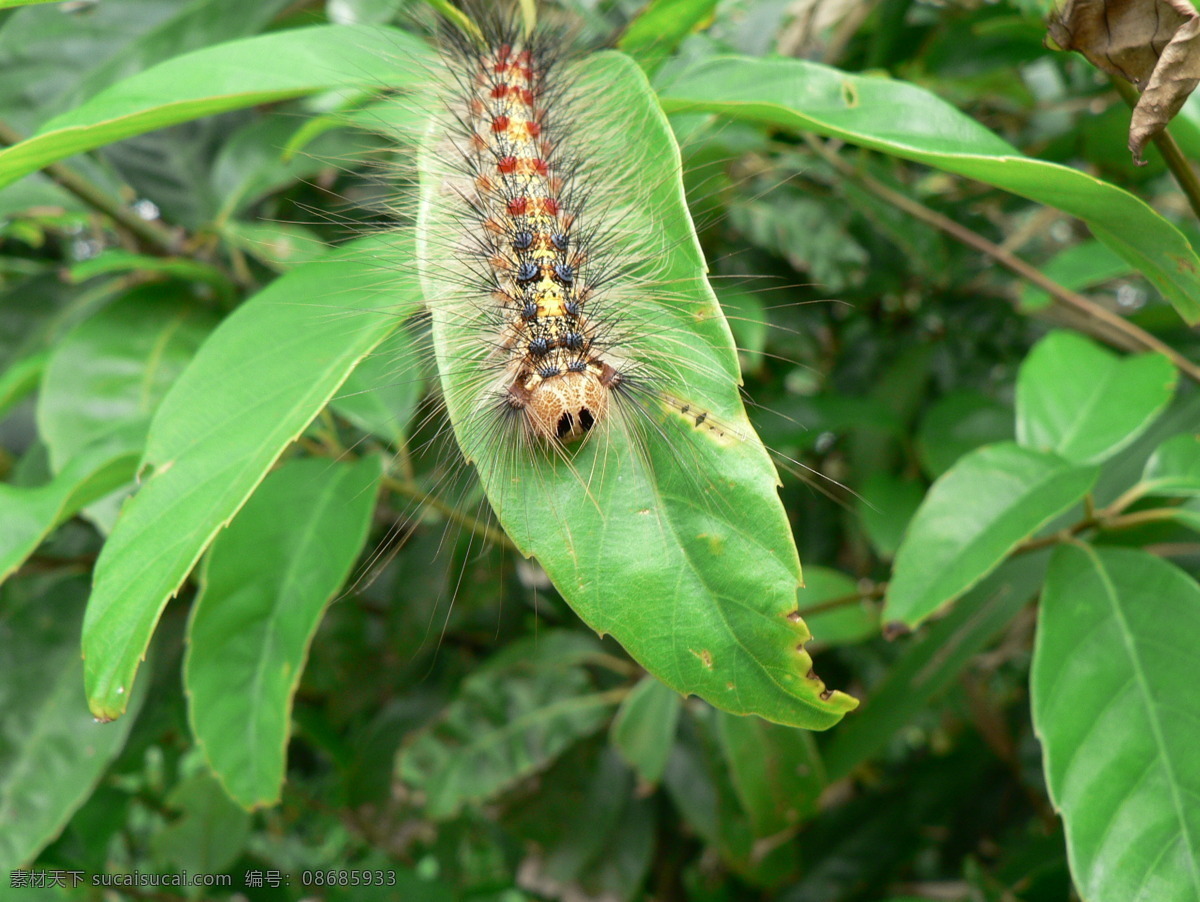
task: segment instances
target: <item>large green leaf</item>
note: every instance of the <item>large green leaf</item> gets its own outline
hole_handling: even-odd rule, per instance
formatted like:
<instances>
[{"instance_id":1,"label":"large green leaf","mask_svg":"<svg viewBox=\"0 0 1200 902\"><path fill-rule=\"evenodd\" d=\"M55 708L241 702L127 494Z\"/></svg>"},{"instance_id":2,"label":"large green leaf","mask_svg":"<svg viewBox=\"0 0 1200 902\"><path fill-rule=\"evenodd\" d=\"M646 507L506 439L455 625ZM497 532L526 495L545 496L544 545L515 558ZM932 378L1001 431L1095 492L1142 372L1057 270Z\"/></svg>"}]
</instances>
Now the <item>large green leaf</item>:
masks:
<instances>
[{"instance_id":1,"label":"large green leaf","mask_svg":"<svg viewBox=\"0 0 1200 902\"><path fill-rule=\"evenodd\" d=\"M97 724L83 706L78 692L82 669L77 642L83 595L78 586L57 582L50 594L15 605L7 596L0 611L0 872L6 873L27 863L60 832L76 809L88 798L110 762L120 751L135 717L127 717L122 724ZM129 705L135 713L146 693L138 692Z\"/></svg>"},{"instance_id":2,"label":"large green leaf","mask_svg":"<svg viewBox=\"0 0 1200 902\"><path fill-rule=\"evenodd\" d=\"M717 735L736 794L756 836L770 837L790 828L795 828L816 813L818 798L825 787L824 766L811 733L769 723L755 717L742 717L721 713L717 719Z\"/></svg>"},{"instance_id":3,"label":"large green leaf","mask_svg":"<svg viewBox=\"0 0 1200 902\"><path fill-rule=\"evenodd\" d=\"M20 566L54 528L86 506L127 483L136 473L137 453L102 442L96 446L84 450L47 483L37 486L13 486L0 483L0 583Z\"/></svg>"},{"instance_id":4,"label":"large green leaf","mask_svg":"<svg viewBox=\"0 0 1200 902\"><path fill-rule=\"evenodd\" d=\"M682 705L681 696L652 676L646 675L622 701L613 722L611 734L613 744L642 780L654 785L660 781L674 740Z\"/></svg>"},{"instance_id":5,"label":"large green leaf","mask_svg":"<svg viewBox=\"0 0 1200 902\"><path fill-rule=\"evenodd\" d=\"M631 22L617 43L618 48L634 57L646 72L652 73L666 60L679 42L695 29L711 18L717 5L717 0L652 0L645 9Z\"/></svg>"},{"instance_id":6,"label":"large green leaf","mask_svg":"<svg viewBox=\"0 0 1200 902\"><path fill-rule=\"evenodd\" d=\"M586 443L561 455L542 445L523 442L515 422L498 420L494 396L496 331L494 306L463 296L462 279L441 261L441 249L459 238L460 214L437 199L447 172L434 143L424 149L418 253L447 407L462 451L477 467L490 502L518 549L536 556L566 600L599 633L613 635L648 670L678 692L696 694L727 710L809 728L828 728L856 704L850 696L824 689L803 646L810 636L795 609L800 570L789 525L777 494L777 473L746 418L738 390L739 372L731 335L704 275L705 267L683 199L678 149L642 72L624 55L589 56L573 73L581 96L572 145L597 149L589 173L597 189L613 192L588 208L610 211L607 231L602 217L574 229L611 235L606 253L643 271L625 276L630 286L606 315L599 300L588 311L597 322L620 317L622 355L637 361L663 398L613 399L618 409ZM623 205L625 184L640 185L636 205Z\"/></svg>"},{"instance_id":7,"label":"large green leaf","mask_svg":"<svg viewBox=\"0 0 1200 902\"><path fill-rule=\"evenodd\" d=\"M428 47L415 36L391 28L318 26L266 34L201 49L160 63L104 90L80 106L47 122L36 135L0 153L0 187L62 158L152 130L217 113L300 96L331 88L399 86L412 83L426 74L419 60L428 57Z\"/></svg>"},{"instance_id":8,"label":"large green leaf","mask_svg":"<svg viewBox=\"0 0 1200 902\"><path fill-rule=\"evenodd\" d=\"M1139 486L1142 494L1200 496L1200 436L1189 433L1174 436L1161 444L1147 462Z\"/></svg>"},{"instance_id":9,"label":"large green leaf","mask_svg":"<svg viewBox=\"0 0 1200 902\"><path fill-rule=\"evenodd\" d=\"M218 779L231 797L247 808L276 803L282 786L293 696L303 670L309 646L327 604L347 576L366 538L381 470L378 458L368 457L353 465L310 458L289 463L268 476L225 531L216 538L201 570L201 590L192 610L185 675L192 729Z\"/></svg>"},{"instance_id":10,"label":"large green leaf","mask_svg":"<svg viewBox=\"0 0 1200 902\"><path fill-rule=\"evenodd\" d=\"M83 322L56 344L42 380L37 409L39 433L49 449L51 466L57 473L86 446L122 431L126 450L140 453L151 414L214 325L213 318L202 309L184 302L185 286L175 283L168 285L151 285L133 292Z\"/></svg>"},{"instance_id":11,"label":"large green leaf","mask_svg":"<svg viewBox=\"0 0 1200 902\"><path fill-rule=\"evenodd\" d=\"M1190 324L1200 321L1200 260L1182 233L1136 196L1076 169L1025 157L1008 143L921 87L887 78L855 75L809 61L723 56L704 60L684 70L663 89L663 106L668 112L705 111L777 127L812 131L969 177L1059 209L1085 220L1095 235L1156 285Z\"/></svg>"},{"instance_id":12,"label":"large green leaf","mask_svg":"<svg viewBox=\"0 0 1200 902\"><path fill-rule=\"evenodd\" d=\"M121 715L130 685L160 613L219 529L238 511L278 456L324 406L360 360L420 304L407 240L396 236L358 242L325 259L290 271L239 308L214 332L159 406L152 422L142 466L153 468L121 515L96 564L94 589L85 620L83 642L88 700L96 716L106 720ZM388 293L379 290L382 272L391 280Z\"/></svg>"},{"instance_id":13,"label":"large green leaf","mask_svg":"<svg viewBox=\"0 0 1200 902\"><path fill-rule=\"evenodd\" d=\"M454 816L465 804L483 802L527 776L548 766L575 741L598 730L607 720L617 699L613 693L598 692L583 663L602 649L592 636L557 631L515 644L470 674L454 699L434 724L412 735L396 760L397 775L412 788L422 793L427 816L438 819Z\"/></svg>"},{"instance_id":14,"label":"large green leaf","mask_svg":"<svg viewBox=\"0 0 1200 902\"><path fill-rule=\"evenodd\" d=\"M1200 726L1196 705L1196 687L1200 680L1200 587L1183 570L1139 550L1067 545L1055 552L1042 598L1032 671L1033 722L1044 747L1046 775L1051 797L1065 820L1070 867L1081 896L1092 902L1190 902L1200 897Z\"/></svg>"},{"instance_id":15,"label":"large green leaf","mask_svg":"<svg viewBox=\"0 0 1200 902\"><path fill-rule=\"evenodd\" d=\"M1155 353L1121 358L1074 332L1055 331L1040 340L1023 361L1016 384L1017 440L1024 446L1057 453L1064 458L1081 464L1100 463L1135 440L1154 420L1170 402L1179 375L1167 358Z\"/></svg>"},{"instance_id":16,"label":"large green leaf","mask_svg":"<svg viewBox=\"0 0 1200 902\"><path fill-rule=\"evenodd\" d=\"M1081 500L1095 482L1098 469L1069 462L1055 455L1004 443L983 447L965 456L934 483L914 517L897 555L885 602L884 618L914 626L967 590L989 573L1021 542Z\"/></svg>"}]
</instances>

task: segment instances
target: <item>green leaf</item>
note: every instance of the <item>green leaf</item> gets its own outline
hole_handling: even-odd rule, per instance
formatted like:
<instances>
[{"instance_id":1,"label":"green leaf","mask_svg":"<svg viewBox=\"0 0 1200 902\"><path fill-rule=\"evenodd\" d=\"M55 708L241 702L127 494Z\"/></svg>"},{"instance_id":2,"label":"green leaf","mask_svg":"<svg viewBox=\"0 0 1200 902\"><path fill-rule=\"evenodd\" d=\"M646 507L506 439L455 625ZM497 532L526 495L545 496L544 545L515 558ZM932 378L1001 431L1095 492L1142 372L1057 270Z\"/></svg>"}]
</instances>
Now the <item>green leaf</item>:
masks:
<instances>
[{"instance_id":1,"label":"green leaf","mask_svg":"<svg viewBox=\"0 0 1200 902\"><path fill-rule=\"evenodd\" d=\"M654 73L670 55L681 40L711 17L718 4L718 0L651 0L638 16L633 19L617 43L619 49L631 55L647 73Z\"/></svg>"},{"instance_id":2,"label":"green leaf","mask_svg":"<svg viewBox=\"0 0 1200 902\"><path fill-rule=\"evenodd\" d=\"M956 390L943 396L933 403L925 413L919 425L917 435L917 453L926 474L935 479L943 474L962 456L980 446L1010 440L1015 437L1012 409L980 393L969 390Z\"/></svg>"},{"instance_id":3,"label":"green leaf","mask_svg":"<svg viewBox=\"0 0 1200 902\"><path fill-rule=\"evenodd\" d=\"M597 731L607 720L617 699L612 693L598 692L581 662L601 649L592 637L560 632L522 641L479 668L465 679L456 697L433 725L412 736L397 758L397 774L407 785L423 793L426 816L437 820L454 816L464 804L482 802L547 766L577 740Z\"/></svg>"},{"instance_id":4,"label":"green leaf","mask_svg":"<svg viewBox=\"0 0 1200 902\"><path fill-rule=\"evenodd\" d=\"M1200 586L1179 568L1139 550L1066 545L1057 550L1050 567L1040 609L1031 680L1034 725L1044 747L1046 777L1052 799L1065 820L1070 867L1081 896L1092 902L1188 902L1200 897L1200 732L1195 703L1200 668L1195 652L1200 640Z\"/></svg>"},{"instance_id":5,"label":"green leaf","mask_svg":"<svg viewBox=\"0 0 1200 902\"><path fill-rule=\"evenodd\" d=\"M1200 434L1180 434L1169 439L1158 447L1147 463L1138 487L1142 494L1173 495L1200 497Z\"/></svg>"},{"instance_id":6,"label":"green leaf","mask_svg":"<svg viewBox=\"0 0 1200 902\"><path fill-rule=\"evenodd\" d=\"M88 445L123 433L122 449L140 453L151 414L212 329L215 320L203 310L183 302L180 286L152 285L134 291L84 321L56 344L44 375L37 410L39 432L49 449L52 469L58 472Z\"/></svg>"},{"instance_id":7,"label":"green leaf","mask_svg":"<svg viewBox=\"0 0 1200 902\"><path fill-rule=\"evenodd\" d=\"M810 566L805 568L805 586L801 589L798 600L799 610L812 633L814 645L837 645L854 643L879 634L880 627L878 604L864 598L832 607L826 606L832 602L862 595L858 582L845 574L826 567Z\"/></svg>"},{"instance_id":8,"label":"green leaf","mask_svg":"<svg viewBox=\"0 0 1200 902\"><path fill-rule=\"evenodd\" d=\"M742 717L721 713L717 720L717 733L736 793L757 837L768 837L798 826L816 813L818 798L825 786L824 768L811 733L769 723L755 717Z\"/></svg>"},{"instance_id":9,"label":"green leaf","mask_svg":"<svg viewBox=\"0 0 1200 902\"><path fill-rule=\"evenodd\" d=\"M619 256L651 266L667 300L622 304L622 351L650 367L659 396L633 399L602 424L593 439L560 455L541 444L522 444L518 432L503 433L484 373L494 366L494 322L494 310L485 304L432 303L432 330L445 399L459 445L476 468L500 522L521 552L536 556L564 598L593 630L614 636L645 668L677 692L695 694L732 713L756 713L773 721L818 729L834 725L856 702L816 679L803 644L810 636L794 609L800 570L789 525L777 494L778 474L747 420L739 394L737 361L728 327L704 276L705 267L682 196L679 151L642 72L623 55L589 56L571 76L588 98L575 122L578 146L605 146L602 166L614 186L631 179L648 188L647 196L619 213L618 237L642 235L647 246L621 247ZM435 200L443 175L435 146L423 149L418 256L427 298L462 298L462 287L445 265L430 265L448 230L460 229L453 210ZM615 133L609 125L618 119L627 125Z\"/></svg>"},{"instance_id":10,"label":"green leaf","mask_svg":"<svg viewBox=\"0 0 1200 902\"><path fill-rule=\"evenodd\" d=\"M136 717L128 716L122 724L98 725L81 703L79 688L82 668L77 643L83 592L74 592L71 585L58 582L52 594L15 606L10 595L0 607L0 871L6 872L30 863L40 850L57 836L74 812L89 797L110 762L117 756ZM145 694L139 692L129 701L131 716L139 709Z\"/></svg>"},{"instance_id":11,"label":"green leaf","mask_svg":"<svg viewBox=\"0 0 1200 902\"><path fill-rule=\"evenodd\" d=\"M1134 271L1128 263L1105 245L1096 241L1083 241L1064 250L1039 268L1044 275L1066 288L1081 291L1122 276L1130 275ZM1023 311L1036 311L1051 306L1052 300L1048 292L1024 282L1020 290L1020 306Z\"/></svg>"},{"instance_id":12,"label":"green leaf","mask_svg":"<svg viewBox=\"0 0 1200 902\"><path fill-rule=\"evenodd\" d=\"M1100 463L1135 440L1157 417L1170 401L1179 375L1166 357L1153 353L1120 358L1074 332L1054 331L1037 343L1023 362L1018 376L1016 397L1018 442L1027 447L1054 452L1067 459L1081 464Z\"/></svg>"},{"instance_id":13,"label":"green leaf","mask_svg":"<svg viewBox=\"0 0 1200 902\"><path fill-rule=\"evenodd\" d=\"M419 60L429 57L429 48L415 36L390 28L317 26L276 32L203 48L154 66L108 88L76 108L47 122L36 135L0 153L0 187L62 158L152 130L222 112L297 97L330 88L402 86L421 78L425 72Z\"/></svg>"},{"instance_id":14,"label":"green leaf","mask_svg":"<svg viewBox=\"0 0 1200 902\"><path fill-rule=\"evenodd\" d=\"M861 710L835 733L824 755L830 783L844 778L896 737L904 727L926 709L931 699L948 687L976 654L983 650L991 639L1001 632L1039 589L1046 568L1047 552L1041 552L1010 559L958 602L954 609L907 644L898 660L891 664L883 681L870 691Z\"/></svg>"},{"instance_id":15,"label":"green leaf","mask_svg":"<svg viewBox=\"0 0 1200 902\"><path fill-rule=\"evenodd\" d=\"M168 808L180 811L177 818L151 836L150 846L155 858L180 870L201 874L214 874L226 870L237 858L250 836L250 815L236 806L221 790L213 776L201 770L176 785L166 801Z\"/></svg>"},{"instance_id":16,"label":"green leaf","mask_svg":"<svg viewBox=\"0 0 1200 902\"><path fill-rule=\"evenodd\" d=\"M4 581L31 555L52 530L88 505L129 482L136 472L137 454L103 442L98 445L84 450L47 483L32 487L0 484L0 582Z\"/></svg>"},{"instance_id":17,"label":"green leaf","mask_svg":"<svg viewBox=\"0 0 1200 902\"><path fill-rule=\"evenodd\" d=\"M72 265L68 271L72 282L82 282L103 274L131 272L150 272L173 276L182 280L205 283L216 289L224 299L232 300L233 287L225 275L211 265L184 257L159 257L133 253L118 249L109 249L94 257Z\"/></svg>"},{"instance_id":18,"label":"green leaf","mask_svg":"<svg viewBox=\"0 0 1200 902\"><path fill-rule=\"evenodd\" d=\"M1076 169L1024 157L1008 143L924 89L908 83L880 77L855 75L809 61L722 56L706 59L686 69L663 90L662 105L667 112L708 112L776 127L811 131L978 180L1082 218L1095 236L1153 282L1190 324L1200 321L1200 260L1181 232L1134 195Z\"/></svg>"},{"instance_id":19,"label":"green leaf","mask_svg":"<svg viewBox=\"0 0 1200 902\"><path fill-rule=\"evenodd\" d=\"M87 692L93 712L103 720L118 717L159 614L220 528L234 516L283 450L321 410L354 368L421 300L411 275L411 246L395 235L352 244L323 260L292 270L238 308L211 336L160 405L152 422L143 464L154 470L126 505L96 564L94 589L85 620L83 641ZM380 270L390 271L391 291L379 291Z\"/></svg>"},{"instance_id":20,"label":"green leaf","mask_svg":"<svg viewBox=\"0 0 1200 902\"><path fill-rule=\"evenodd\" d=\"M253 256L273 270L284 271L318 259L326 252L326 247L314 232L301 226L279 223L253 223L235 220L229 220L219 225L222 238L235 247Z\"/></svg>"},{"instance_id":21,"label":"green leaf","mask_svg":"<svg viewBox=\"0 0 1200 902\"><path fill-rule=\"evenodd\" d=\"M216 538L202 567L201 589L191 612L185 670L191 728L210 765L228 795L247 808L277 803L282 787L292 704L311 642L327 603L344 581L365 541L381 472L379 458L368 457L352 465L311 458L290 462L268 476L227 528Z\"/></svg>"},{"instance_id":22,"label":"green leaf","mask_svg":"<svg viewBox=\"0 0 1200 902\"><path fill-rule=\"evenodd\" d=\"M21 357L8 366L0 375L0 419L4 416L9 410L35 390L40 381L48 359L49 354L45 350Z\"/></svg>"},{"instance_id":23,"label":"green leaf","mask_svg":"<svg viewBox=\"0 0 1200 902\"><path fill-rule=\"evenodd\" d=\"M912 522L898 552L885 602L884 619L914 626L963 593L992 571L1016 546L1080 501L1095 482L1098 468L1077 465L1050 454L1004 443L981 448L963 457L932 486Z\"/></svg>"},{"instance_id":24,"label":"green leaf","mask_svg":"<svg viewBox=\"0 0 1200 902\"><path fill-rule=\"evenodd\" d=\"M656 784L661 780L674 740L682 703L681 696L652 676L646 675L621 702L612 726L612 741L622 756L646 783Z\"/></svg>"}]
</instances>

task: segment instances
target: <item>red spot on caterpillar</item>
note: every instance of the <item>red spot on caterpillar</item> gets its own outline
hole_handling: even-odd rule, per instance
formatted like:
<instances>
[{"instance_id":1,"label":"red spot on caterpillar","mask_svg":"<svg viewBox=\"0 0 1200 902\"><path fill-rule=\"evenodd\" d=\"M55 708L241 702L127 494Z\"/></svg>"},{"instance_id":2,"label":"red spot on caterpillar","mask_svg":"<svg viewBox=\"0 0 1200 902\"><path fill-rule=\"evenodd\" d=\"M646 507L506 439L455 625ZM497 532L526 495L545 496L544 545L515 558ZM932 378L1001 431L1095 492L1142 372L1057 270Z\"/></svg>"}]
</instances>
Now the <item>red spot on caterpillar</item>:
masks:
<instances>
[{"instance_id":1,"label":"red spot on caterpillar","mask_svg":"<svg viewBox=\"0 0 1200 902\"><path fill-rule=\"evenodd\" d=\"M534 102L534 96L532 91L527 88L520 89L520 98L523 104L527 106L532 106Z\"/></svg>"},{"instance_id":2,"label":"red spot on caterpillar","mask_svg":"<svg viewBox=\"0 0 1200 902\"><path fill-rule=\"evenodd\" d=\"M541 125L534 121L528 121L526 125L527 132L530 138L536 138L540 136L541 132Z\"/></svg>"},{"instance_id":3,"label":"red spot on caterpillar","mask_svg":"<svg viewBox=\"0 0 1200 902\"><path fill-rule=\"evenodd\" d=\"M506 230L505 226L500 222L493 218L488 218L483 223L485 228L497 234L504 233Z\"/></svg>"},{"instance_id":4,"label":"red spot on caterpillar","mask_svg":"<svg viewBox=\"0 0 1200 902\"><path fill-rule=\"evenodd\" d=\"M486 194L491 193L494 189L494 184L490 178L485 175L481 175L476 178L476 186L479 192Z\"/></svg>"},{"instance_id":5,"label":"red spot on caterpillar","mask_svg":"<svg viewBox=\"0 0 1200 902\"><path fill-rule=\"evenodd\" d=\"M483 115L485 108L483 102L477 99L473 99L470 103L470 107L473 114L477 116Z\"/></svg>"},{"instance_id":6,"label":"red spot on caterpillar","mask_svg":"<svg viewBox=\"0 0 1200 902\"><path fill-rule=\"evenodd\" d=\"M526 197L518 197L510 200L507 205L508 213L514 216L523 215L527 212L528 200Z\"/></svg>"},{"instance_id":7,"label":"red spot on caterpillar","mask_svg":"<svg viewBox=\"0 0 1200 902\"><path fill-rule=\"evenodd\" d=\"M502 61L507 61L512 52L511 44L505 43L500 45L497 54L498 59Z\"/></svg>"},{"instance_id":8,"label":"red spot on caterpillar","mask_svg":"<svg viewBox=\"0 0 1200 902\"><path fill-rule=\"evenodd\" d=\"M479 153L485 153L489 148L488 141L480 134L477 133L472 136L472 144L475 151Z\"/></svg>"},{"instance_id":9,"label":"red spot on caterpillar","mask_svg":"<svg viewBox=\"0 0 1200 902\"><path fill-rule=\"evenodd\" d=\"M516 171L518 162L515 156L505 156L498 161L497 168L502 174L511 174Z\"/></svg>"},{"instance_id":10,"label":"red spot on caterpillar","mask_svg":"<svg viewBox=\"0 0 1200 902\"><path fill-rule=\"evenodd\" d=\"M545 198L542 202L542 207L545 213L552 216L556 216L561 209L558 201L554 198Z\"/></svg>"},{"instance_id":11,"label":"red spot on caterpillar","mask_svg":"<svg viewBox=\"0 0 1200 902\"><path fill-rule=\"evenodd\" d=\"M539 158L533 161L533 168L538 175L545 177L548 173L548 166L545 160Z\"/></svg>"},{"instance_id":12,"label":"red spot on caterpillar","mask_svg":"<svg viewBox=\"0 0 1200 902\"><path fill-rule=\"evenodd\" d=\"M552 194L560 194L563 188L563 180L558 177L550 177L547 182L549 190Z\"/></svg>"},{"instance_id":13,"label":"red spot on caterpillar","mask_svg":"<svg viewBox=\"0 0 1200 902\"><path fill-rule=\"evenodd\" d=\"M499 83L491 90L491 96L496 99L500 99L505 97L509 89L507 84Z\"/></svg>"},{"instance_id":14,"label":"red spot on caterpillar","mask_svg":"<svg viewBox=\"0 0 1200 902\"><path fill-rule=\"evenodd\" d=\"M507 130L511 121L508 116L502 115L495 118L492 122L491 128L495 132L499 133Z\"/></svg>"}]
</instances>

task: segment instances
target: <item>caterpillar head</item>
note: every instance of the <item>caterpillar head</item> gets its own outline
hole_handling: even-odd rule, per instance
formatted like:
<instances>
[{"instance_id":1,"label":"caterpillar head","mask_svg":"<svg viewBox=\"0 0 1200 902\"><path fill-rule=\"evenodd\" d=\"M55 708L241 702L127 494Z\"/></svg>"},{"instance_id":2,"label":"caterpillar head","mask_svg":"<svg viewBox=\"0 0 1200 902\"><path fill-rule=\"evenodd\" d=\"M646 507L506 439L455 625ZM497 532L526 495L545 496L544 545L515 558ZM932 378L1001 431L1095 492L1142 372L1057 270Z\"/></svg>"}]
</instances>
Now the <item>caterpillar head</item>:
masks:
<instances>
[{"instance_id":1,"label":"caterpillar head","mask_svg":"<svg viewBox=\"0 0 1200 902\"><path fill-rule=\"evenodd\" d=\"M569 444L582 438L607 416L610 388L602 382L602 375L589 369L569 372L540 381L529 391L527 400L523 409L532 432L547 442Z\"/></svg>"}]
</instances>

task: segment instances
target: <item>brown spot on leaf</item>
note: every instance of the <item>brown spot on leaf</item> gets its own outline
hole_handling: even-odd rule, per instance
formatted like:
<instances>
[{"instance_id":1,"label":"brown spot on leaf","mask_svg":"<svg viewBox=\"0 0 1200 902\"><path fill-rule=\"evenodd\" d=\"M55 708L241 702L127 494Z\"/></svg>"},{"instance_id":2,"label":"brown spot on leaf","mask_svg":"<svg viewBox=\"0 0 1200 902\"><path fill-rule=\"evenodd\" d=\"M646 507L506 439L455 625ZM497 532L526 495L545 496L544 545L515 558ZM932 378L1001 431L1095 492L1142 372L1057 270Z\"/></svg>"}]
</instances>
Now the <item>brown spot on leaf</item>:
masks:
<instances>
[{"instance_id":1,"label":"brown spot on leaf","mask_svg":"<svg viewBox=\"0 0 1200 902\"><path fill-rule=\"evenodd\" d=\"M810 668L806 675L806 679L815 681L819 681L819 678L814 669Z\"/></svg>"},{"instance_id":2,"label":"brown spot on leaf","mask_svg":"<svg viewBox=\"0 0 1200 902\"><path fill-rule=\"evenodd\" d=\"M907 626L901 622L894 621L884 625L882 632L885 639L892 641L910 632Z\"/></svg>"},{"instance_id":3,"label":"brown spot on leaf","mask_svg":"<svg viewBox=\"0 0 1200 902\"><path fill-rule=\"evenodd\" d=\"M1146 143L1160 133L1177 113L1200 81L1200 16L1187 0L1069 0L1051 16L1048 25L1049 36L1061 49L1079 51L1097 68L1133 83L1142 93L1133 111L1129 135L1129 146L1136 163L1144 164L1141 155Z\"/></svg>"},{"instance_id":4,"label":"brown spot on leaf","mask_svg":"<svg viewBox=\"0 0 1200 902\"><path fill-rule=\"evenodd\" d=\"M786 616L791 622L795 623L802 622L802 616L798 609L787 613Z\"/></svg>"},{"instance_id":5,"label":"brown spot on leaf","mask_svg":"<svg viewBox=\"0 0 1200 902\"><path fill-rule=\"evenodd\" d=\"M824 701L829 699L833 695L833 690L827 689L819 694L820 699Z\"/></svg>"},{"instance_id":6,"label":"brown spot on leaf","mask_svg":"<svg viewBox=\"0 0 1200 902\"><path fill-rule=\"evenodd\" d=\"M710 651L706 649L703 649L699 651L691 650L694 655L699 658L705 667L709 669L713 669L713 659Z\"/></svg>"}]
</instances>

